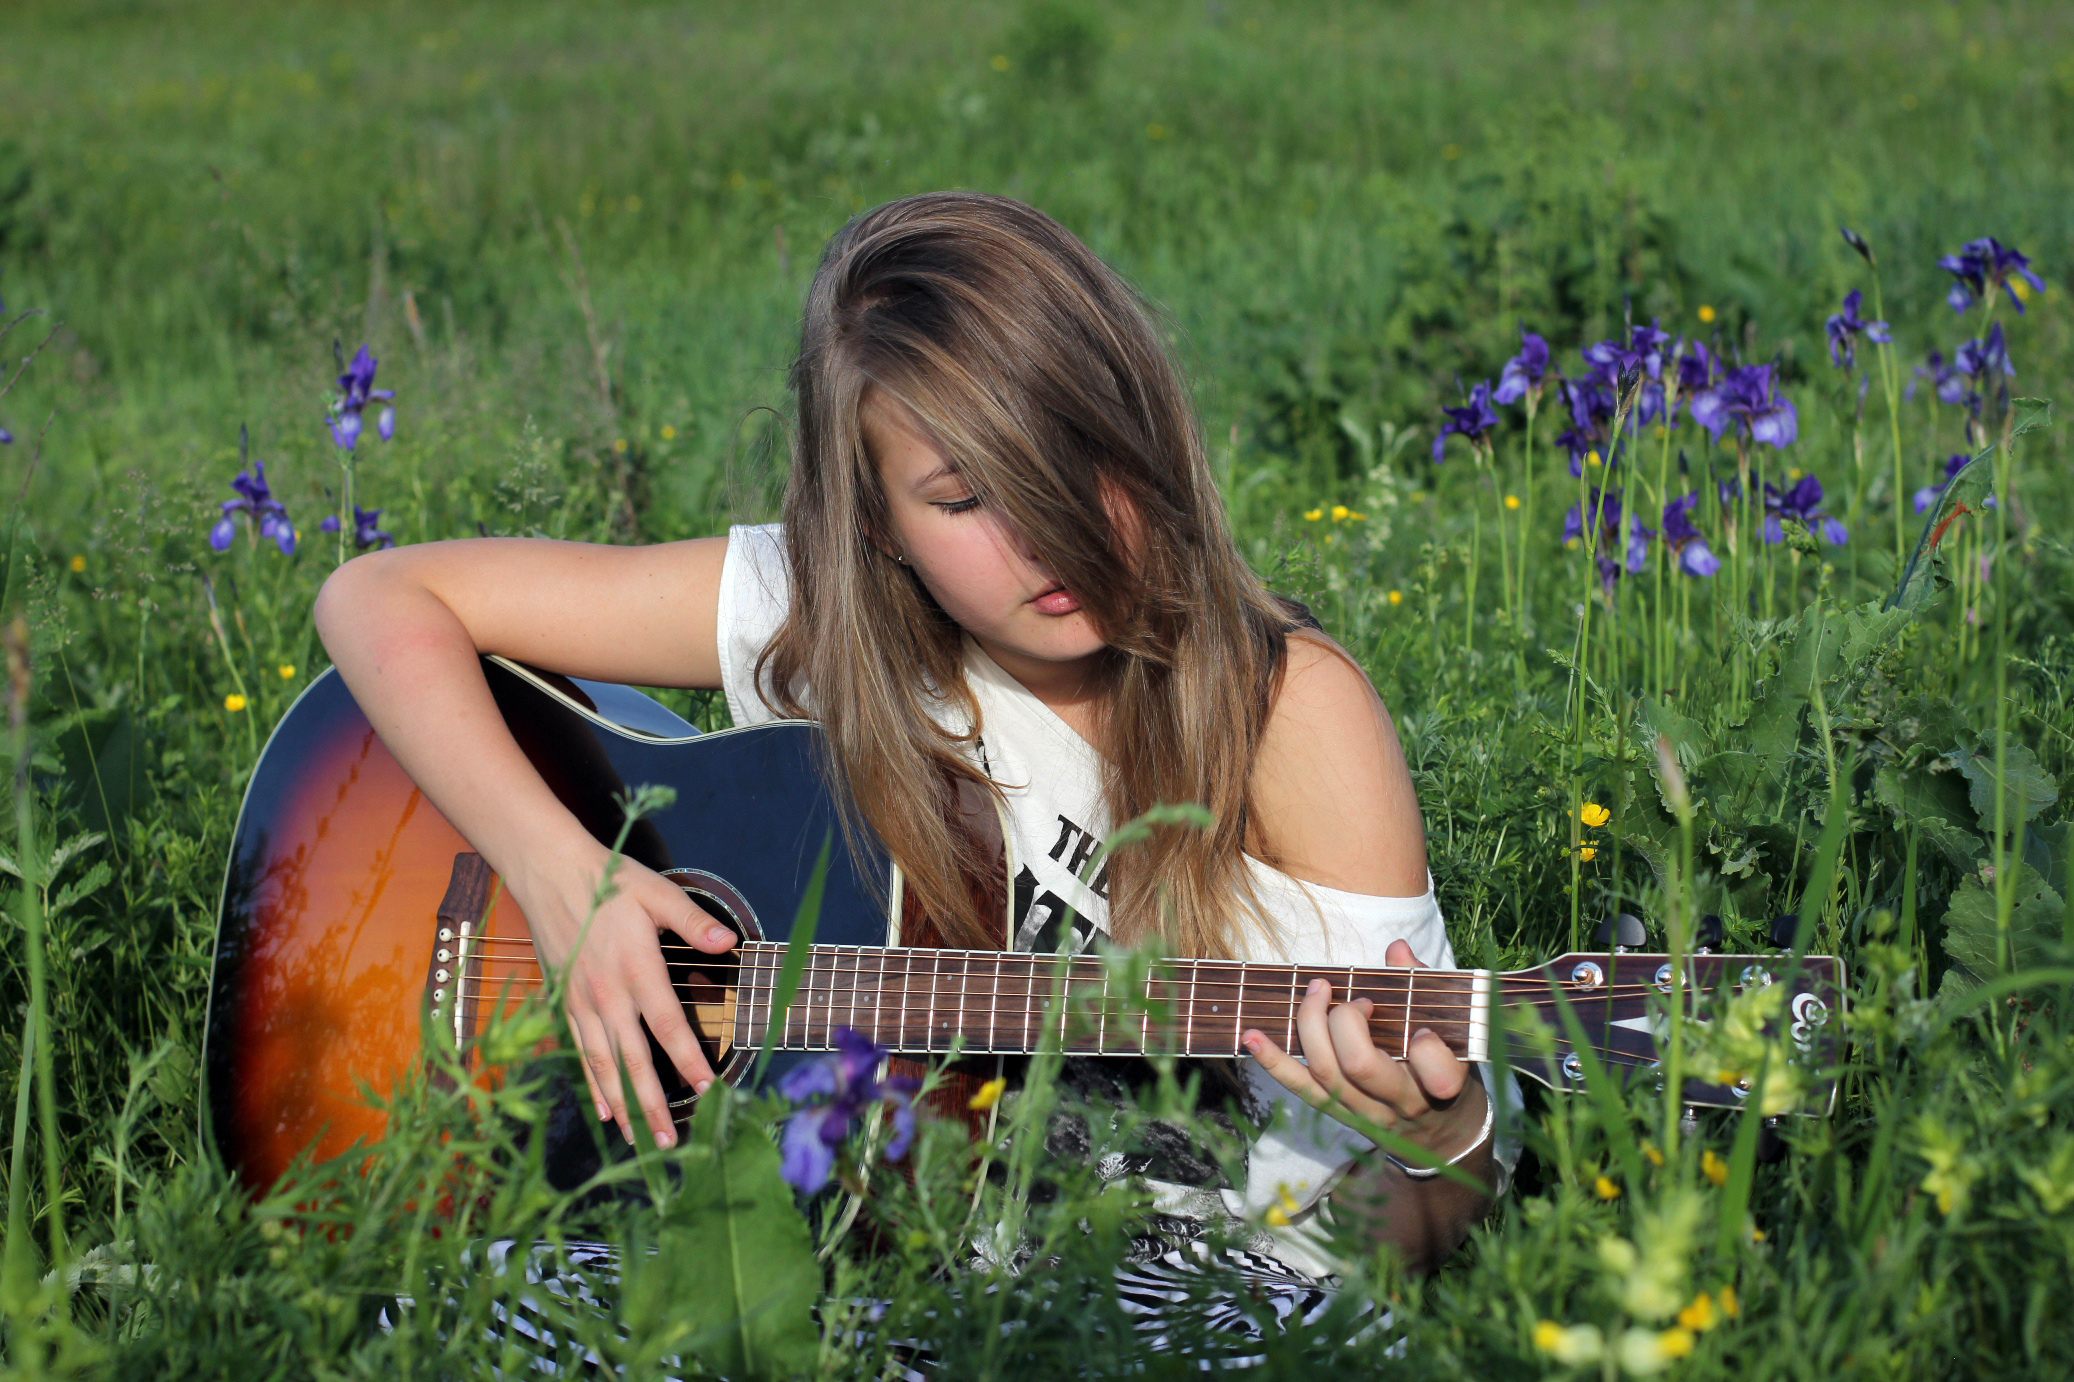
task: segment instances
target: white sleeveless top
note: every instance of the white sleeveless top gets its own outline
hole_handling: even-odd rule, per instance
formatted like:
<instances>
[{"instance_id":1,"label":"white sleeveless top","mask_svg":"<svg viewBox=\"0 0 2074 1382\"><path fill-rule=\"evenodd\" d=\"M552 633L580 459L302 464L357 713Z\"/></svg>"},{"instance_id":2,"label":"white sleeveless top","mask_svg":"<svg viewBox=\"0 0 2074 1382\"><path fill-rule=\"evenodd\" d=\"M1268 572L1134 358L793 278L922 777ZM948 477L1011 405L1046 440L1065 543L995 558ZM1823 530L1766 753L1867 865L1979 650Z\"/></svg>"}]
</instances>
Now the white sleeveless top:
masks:
<instances>
[{"instance_id":1,"label":"white sleeveless top","mask_svg":"<svg viewBox=\"0 0 2074 1382\"><path fill-rule=\"evenodd\" d=\"M1107 926L1108 902L1102 874L1082 884L1084 868L1112 827L1103 800L1099 755L1073 729L968 639L964 671L981 716L974 761L1000 787L1007 806L1005 842L1013 885L1010 916L1012 950L1050 953L1070 916L1077 951ZM1439 968L1454 967L1454 956L1432 888L1419 897L1372 897L1305 883L1247 856L1262 910L1239 937L1237 961L1382 968L1389 943L1403 938L1420 959ZM1244 1190L1221 1190L1225 1211L1256 1224L1285 1195L1302 1207L1287 1228L1269 1229L1271 1251L1290 1264L1321 1277L1331 1271L1323 1225L1316 1222L1325 1194L1371 1141L1284 1091L1249 1057L1239 1067L1254 1098L1279 1114L1251 1147ZM736 726L778 719L755 682L757 660L788 613L789 576L779 524L732 528L719 592L718 649L724 692ZM1164 1196L1163 1210L1201 1215L1183 1186ZM1501 1157L1509 1166L1517 1149L1501 1148Z\"/></svg>"}]
</instances>

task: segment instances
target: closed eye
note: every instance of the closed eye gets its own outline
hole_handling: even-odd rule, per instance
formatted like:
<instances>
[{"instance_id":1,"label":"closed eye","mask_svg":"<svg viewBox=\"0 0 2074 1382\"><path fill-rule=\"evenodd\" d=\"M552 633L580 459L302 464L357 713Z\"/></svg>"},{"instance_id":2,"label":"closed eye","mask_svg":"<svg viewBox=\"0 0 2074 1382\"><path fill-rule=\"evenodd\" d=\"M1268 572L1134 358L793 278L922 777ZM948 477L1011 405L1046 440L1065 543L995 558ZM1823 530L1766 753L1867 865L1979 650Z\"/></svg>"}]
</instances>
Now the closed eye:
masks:
<instances>
[{"instance_id":1,"label":"closed eye","mask_svg":"<svg viewBox=\"0 0 2074 1382\"><path fill-rule=\"evenodd\" d=\"M960 514L972 511L978 507L981 502L977 496L955 501L936 502L931 505L948 514Z\"/></svg>"}]
</instances>

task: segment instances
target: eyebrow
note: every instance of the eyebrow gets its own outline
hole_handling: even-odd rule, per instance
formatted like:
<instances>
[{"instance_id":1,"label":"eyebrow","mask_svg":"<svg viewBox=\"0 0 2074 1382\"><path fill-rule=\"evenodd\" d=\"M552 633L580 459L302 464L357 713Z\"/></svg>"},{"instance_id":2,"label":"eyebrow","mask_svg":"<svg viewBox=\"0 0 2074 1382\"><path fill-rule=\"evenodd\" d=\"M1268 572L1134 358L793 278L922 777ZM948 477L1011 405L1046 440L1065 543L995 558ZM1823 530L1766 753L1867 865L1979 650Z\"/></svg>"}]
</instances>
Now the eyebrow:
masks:
<instances>
[{"instance_id":1,"label":"eyebrow","mask_svg":"<svg viewBox=\"0 0 2074 1382\"><path fill-rule=\"evenodd\" d=\"M953 462L946 462L913 482L910 489L919 490L939 480L950 477L957 477L961 475L959 467Z\"/></svg>"}]
</instances>

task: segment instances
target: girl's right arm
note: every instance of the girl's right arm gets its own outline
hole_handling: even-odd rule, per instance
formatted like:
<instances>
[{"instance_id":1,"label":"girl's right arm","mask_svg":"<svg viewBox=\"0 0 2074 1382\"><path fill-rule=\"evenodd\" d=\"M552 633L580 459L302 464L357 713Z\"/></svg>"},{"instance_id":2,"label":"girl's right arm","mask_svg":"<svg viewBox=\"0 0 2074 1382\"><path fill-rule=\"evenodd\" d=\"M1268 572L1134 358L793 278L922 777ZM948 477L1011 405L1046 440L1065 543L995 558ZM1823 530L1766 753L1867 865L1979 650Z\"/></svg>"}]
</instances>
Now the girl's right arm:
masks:
<instances>
[{"instance_id":1,"label":"girl's right arm","mask_svg":"<svg viewBox=\"0 0 2074 1382\"><path fill-rule=\"evenodd\" d=\"M339 568L326 582L314 607L317 629L338 670L385 745L427 797L499 874L524 913L544 964L567 969L567 1012L598 1114L633 1139L627 1086L659 1144L674 1142L673 1126L641 1027L643 1020L685 1079L701 1092L713 1077L668 978L657 940L665 927L709 954L728 950L735 937L660 876L624 858L613 875L616 891L583 929L609 854L562 805L524 756L496 709L477 656L494 653L568 675L622 683L699 688L721 686L717 636L718 591L728 539L712 538L646 547L620 547L529 539L484 539L423 544L364 555Z\"/></svg>"}]
</instances>

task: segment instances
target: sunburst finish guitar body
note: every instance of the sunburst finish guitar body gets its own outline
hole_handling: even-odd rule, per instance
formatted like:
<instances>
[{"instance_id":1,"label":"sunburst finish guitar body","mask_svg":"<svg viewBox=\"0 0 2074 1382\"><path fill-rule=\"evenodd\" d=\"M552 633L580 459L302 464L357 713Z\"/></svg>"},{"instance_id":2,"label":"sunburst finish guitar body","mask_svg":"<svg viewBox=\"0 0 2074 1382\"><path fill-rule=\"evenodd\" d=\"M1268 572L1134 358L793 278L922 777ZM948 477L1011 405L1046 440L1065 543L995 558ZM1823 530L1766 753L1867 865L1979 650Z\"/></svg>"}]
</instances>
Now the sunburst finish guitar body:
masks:
<instances>
[{"instance_id":1,"label":"sunburst finish guitar body","mask_svg":"<svg viewBox=\"0 0 2074 1382\"><path fill-rule=\"evenodd\" d=\"M903 947L899 878L866 832L848 832L821 773L819 727L795 720L704 735L632 689L551 676L493 657L484 668L505 723L558 798L603 842L618 836L628 792L646 783L673 788L674 801L633 826L625 854L674 880L744 938L731 955L712 958L666 942L670 971L716 1070L738 1084L773 1027L771 1079L847 1025L902 1053L1027 1053L1047 1041L1087 1055L1236 1057L1247 1026L1290 1043L1304 985L1323 975L1341 996L1373 999L1372 1035L1394 1055L1417 1027L1432 1028L1470 1061L1503 1054L1505 1014L1532 1007L1556 1033L1553 1051L1515 1066L1556 1089L1580 1084L1591 1059L1632 1075L1652 1072L1666 996L1784 981L1791 988L1780 1021L1811 1068L1832 1064L1843 972L1829 957L1688 956L1678 971L1660 954L1570 955L1518 974L1168 961L1129 994L1103 959ZM388 753L334 671L308 688L274 732L254 772L235 832L219 920L204 1049L204 1130L249 1186L266 1188L300 1155L331 1156L382 1137L387 1117L376 1104L420 1067L429 1042L468 1054L494 1009L536 991L543 977L518 906ZM828 862L813 943L796 1000L778 1011L772 999L791 928L825 848ZM550 1163L595 1161L598 1143L585 1100L570 1100L548 1129ZM1688 1101L1734 1107L1747 1091L1689 1083ZM674 1111L689 1115L690 1090L665 1083Z\"/></svg>"}]
</instances>

